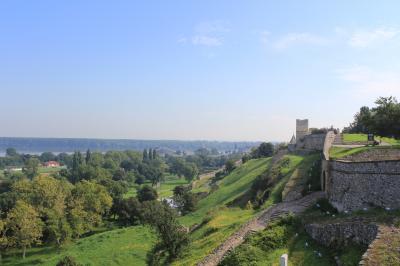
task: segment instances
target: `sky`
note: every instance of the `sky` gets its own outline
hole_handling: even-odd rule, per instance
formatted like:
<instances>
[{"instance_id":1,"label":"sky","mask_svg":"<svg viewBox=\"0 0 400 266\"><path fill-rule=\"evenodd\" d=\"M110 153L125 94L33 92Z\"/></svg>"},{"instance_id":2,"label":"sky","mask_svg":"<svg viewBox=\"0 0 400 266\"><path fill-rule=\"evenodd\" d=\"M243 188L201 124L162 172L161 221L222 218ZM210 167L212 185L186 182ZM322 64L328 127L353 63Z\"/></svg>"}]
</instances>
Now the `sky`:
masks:
<instances>
[{"instance_id":1,"label":"sky","mask_svg":"<svg viewBox=\"0 0 400 266\"><path fill-rule=\"evenodd\" d=\"M104 1L96 0L42 1L2 0L0 4L0 136L27 137L69 137L147 139L288 141L294 132L296 118L308 118L311 127L342 127L348 125L359 108L364 105L372 106L377 97L393 95L400 99L400 1L272 1L192 0Z\"/></svg>"}]
</instances>

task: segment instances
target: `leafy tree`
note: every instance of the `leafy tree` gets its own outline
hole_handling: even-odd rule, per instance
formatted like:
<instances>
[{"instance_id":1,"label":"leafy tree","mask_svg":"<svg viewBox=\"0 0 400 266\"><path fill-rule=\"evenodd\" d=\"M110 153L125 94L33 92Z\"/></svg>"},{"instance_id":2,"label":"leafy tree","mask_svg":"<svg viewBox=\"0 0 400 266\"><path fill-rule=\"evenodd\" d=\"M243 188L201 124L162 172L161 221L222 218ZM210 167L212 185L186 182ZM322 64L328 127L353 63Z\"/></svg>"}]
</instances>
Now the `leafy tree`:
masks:
<instances>
[{"instance_id":1,"label":"leafy tree","mask_svg":"<svg viewBox=\"0 0 400 266\"><path fill-rule=\"evenodd\" d=\"M0 219L0 264L1 262L2 256L2 252L5 251L8 245L8 241L6 233L6 222L4 220Z\"/></svg>"},{"instance_id":2,"label":"leafy tree","mask_svg":"<svg viewBox=\"0 0 400 266\"><path fill-rule=\"evenodd\" d=\"M157 158L157 153L156 149L153 149L153 151L152 158L155 159Z\"/></svg>"},{"instance_id":3,"label":"leafy tree","mask_svg":"<svg viewBox=\"0 0 400 266\"><path fill-rule=\"evenodd\" d=\"M147 149L144 149L143 154L143 161L148 160L149 159Z\"/></svg>"},{"instance_id":4,"label":"leafy tree","mask_svg":"<svg viewBox=\"0 0 400 266\"><path fill-rule=\"evenodd\" d=\"M159 236L160 241L156 246L156 248L152 251L156 254L160 252L164 253L169 261L173 259L178 257L189 243L189 238L187 234L185 229L178 223L177 219L177 215L175 211L164 202L161 203L157 201L148 201L143 203L142 211L143 209L143 220L155 229Z\"/></svg>"},{"instance_id":5,"label":"leafy tree","mask_svg":"<svg viewBox=\"0 0 400 266\"><path fill-rule=\"evenodd\" d=\"M136 197L131 197L127 199L119 199L113 206L113 213L118 217L118 221L123 224L126 225L133 225L137 224L140 220L141 216L141 204Z\"/></svg>"},{"instance_id":6,"label":"leafy tree","mask_svg":"<svg viewBox=\"0 0 400 266\"><path fill-rule=\"evenodd\" d=\"M18 200L14 208L8 213L6 225L7 229L10 233L8 238L10 245L14 247L18 247L22 248L23 252L22 256L25 258L26 248L31 246L33 244L42 242L40 240L42 233L42 222L39 217L39 215L33 207L27 203L21 200Z\"/></svg>"},{"instance_id":7,"label":"leafy tree","mask_svg":"<svg viewBox=\"0 0 400 266\"><path fill-rule=\"evenodd\" d=\"M18 155L18 154L15 148L7 148L6 151L6 156L10 157L14 157Z\"/></svg>"},{"instance_id":8,"label":"leafy tree","mask_svg":"<svg viewBox=\"0 0 400 266\"><path fill-rule=\"evenodd\" d=\"M235 161L232 160L228 160L225 164L225 170L227 173L231 173L235 168L236 167L235 165Z\"/></svg>"},{"instance_id":9,"label":"leafy tree","mask_svg":"<svg viewBox=\"0 0 400 266\"><path fill-rule=\"evenodd\" d=\"M24 168L23 167L23 172L29 179L33 179L38 173L39 166L40 162L37 158L29 158L26 162Z\"/></svg>"},{"instance_id":10,"label":"leafy tree","mask_svg":"<svg viewBox=\"0 0 400 266\"><path fill-rule=\"evenodd\" d=\"M89 149L86 151L86 155L85 160L86 164L89 164L91 161L91 156L92 158L91 153L91 152Z\"/></svg>"},{"instance_id":11,"label":"leafy tree","mask_svg":"<svg viewBox=\"0 0 400 266\"><path fill-rule=\"evenodd\" d=\"M265 143L260 144L260 146L254 150L253 150L251 154L252 158L256 158L269 157L273 155L274 151L274 147L272 143L268 142L269 143L263 142Z\"/></svg>"},{"instance_id":12,"label":"leafy tree","mask_svg":"<svg viewBox=\"0 0 400 266\"><path fill-rule=\"evenodd\" d=\"M51 152L43 152L40 156L39 158L41 162L55 161L56 160L56 156Z\"/></svg>"},{"instance_id":13,"label":"leafy tree","mask_svg":"<svg viewBox=\"0 0 400 266\"><path fill-rule=\"evenodd\" d=\"M112 199L104 186L89 181L83 180L75 185L74 189L71 192L71 197L67 200L68 204L68 220L72 229L74 237L78 237L84 233L91 230L95 226L101 225L102 220L102 216L108 213L112 205Z\"/></svg>"},{"instance_id":14,"label":"leafy tree","mask_svg":"<svg viewBox=\"0 0 400 266\"><path fill-rule=\"evenodd\" d=\"M183 215L194 211L195 210L198 199L197 199L196 195L191 192L190 191L188 187L182 186L176 186L173 191L174 193L173 199L179 210Z\"/></svg>"},{"instance_id":15,"label":"leafy tree","mask_svg":"<svg viewBox=\"0 0 400 266\"><path fill-rule=\"evenodd\" d=\"M151 201L156 200L158 197L157 191L153 188L147 185L145 185L145 186L138 190L137 195L138 199L140 202Z\"/></svg>"},{"instance_id":16,"label":"leafy tree","mask_svg":"<svg viewBox=\"0 0 400 266\"><path fill-rule=\"evenodd\" d=\"M151 160L153 159L152 154L153 156L153 152L151 148L150 148L148 152L148 159Z\"/></svg>"}]
</instances>

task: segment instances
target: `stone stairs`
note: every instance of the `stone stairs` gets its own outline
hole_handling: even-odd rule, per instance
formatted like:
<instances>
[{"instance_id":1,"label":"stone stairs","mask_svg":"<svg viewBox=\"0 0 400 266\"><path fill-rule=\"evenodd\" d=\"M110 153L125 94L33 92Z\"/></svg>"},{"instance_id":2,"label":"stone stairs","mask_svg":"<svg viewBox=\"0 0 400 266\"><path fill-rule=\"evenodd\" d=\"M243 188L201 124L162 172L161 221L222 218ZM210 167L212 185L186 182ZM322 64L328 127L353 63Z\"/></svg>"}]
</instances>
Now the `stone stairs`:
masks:
<instances>
[{"instance_id":1,"label":"stone stairs","mask_svg":"<svg viewBox=\"0 0 400 266\"><path fill-rule=\"evenodd\" d=\"M335 138L332 144L335 145L343 145L344 141L343 140L343 135L339 133L337 134L336 134Z\"/></svg>"},{"instance_id":2,"label":"stone stairs","mask_svg":"<svg viewBox=\"0 0 400 266\"><path fill-rule=\"evenodd\" d=\"M317 200L326 197L325 192L314 192L298 200L287 202L278 203L263 211L254 218L245 224L208 255L203 260L196 265L201 266L217 266L223 259L227 255L238 246L243 243L246 237L254 233L265 229L268 224L290 213L297 214L302 212L316 203Z\"/></svg>"}]
</instances>

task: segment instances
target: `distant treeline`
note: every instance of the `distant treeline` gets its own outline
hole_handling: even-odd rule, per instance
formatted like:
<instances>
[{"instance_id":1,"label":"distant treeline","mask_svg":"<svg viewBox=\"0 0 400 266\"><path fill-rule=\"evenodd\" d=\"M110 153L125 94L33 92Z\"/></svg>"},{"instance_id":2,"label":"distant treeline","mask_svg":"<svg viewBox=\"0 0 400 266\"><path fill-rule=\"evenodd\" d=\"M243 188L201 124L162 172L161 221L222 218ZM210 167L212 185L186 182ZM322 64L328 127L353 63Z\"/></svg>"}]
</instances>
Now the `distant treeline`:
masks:
<instances>
[{"instance_id":1,"label":"distant treeline","mask_svg":"<svg viewBox=\"0 0 400 266\"><path fill-rule=\"evenodd\" d=\"M189 141L167 140L153 140L103 139L86 139L64 138L26 138L0 137L0 152L5 152L7 148L15 148L16 150L28 153L40 153L45 151L52 152L64 152L85 151L89 149L93 151L101 151L99 152L114 150L136 150L141 151L150 148L157 148L171 152L178 151L194 151L202 148L211 149L209 150L215 149L219 151L244 151L259 144L258 142L237 142L215 141Z\"/></svg>"}]
</instances>

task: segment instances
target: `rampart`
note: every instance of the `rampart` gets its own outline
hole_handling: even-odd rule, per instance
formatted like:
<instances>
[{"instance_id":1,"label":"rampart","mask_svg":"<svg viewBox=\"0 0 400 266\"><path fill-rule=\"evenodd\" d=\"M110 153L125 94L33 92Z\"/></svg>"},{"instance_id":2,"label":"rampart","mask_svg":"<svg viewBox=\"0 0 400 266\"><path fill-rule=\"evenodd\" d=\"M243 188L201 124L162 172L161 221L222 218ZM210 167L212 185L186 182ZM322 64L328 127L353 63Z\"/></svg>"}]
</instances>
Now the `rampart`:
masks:
<instances>
[{"instance_id":1,"label":"rampart","mask_svg":"<svg viewBox=\"0 0 400 266\"><path fill-rule=\"evenodd\" d=\"M327 194L330 203L340 211L351 211L374 207L378 207L396 209L400 208L400 160L372 161L357 162L347 161L341 161L329 161L323 170L323 185Z\"/></svg>"}]
</instances>

